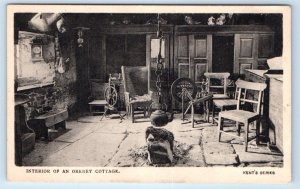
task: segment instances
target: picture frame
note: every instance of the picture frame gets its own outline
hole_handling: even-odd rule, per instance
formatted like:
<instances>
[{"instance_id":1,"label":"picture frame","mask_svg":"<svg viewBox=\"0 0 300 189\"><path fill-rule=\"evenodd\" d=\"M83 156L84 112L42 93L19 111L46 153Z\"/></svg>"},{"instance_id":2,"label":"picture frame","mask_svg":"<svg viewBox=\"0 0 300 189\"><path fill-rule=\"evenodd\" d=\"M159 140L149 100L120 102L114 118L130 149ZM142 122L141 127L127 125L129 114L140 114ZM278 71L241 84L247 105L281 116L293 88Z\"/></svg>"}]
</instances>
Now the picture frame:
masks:
<instances>
[{"instance_id":1,"label":"picture frame","mask_svg":"<svg viewBox=\"0 0 300 189\"><path fill-rule=\"evenodd\" d=\"M43 49L42 45L38 44L32 44L31 49L32 60L33 62L42 61L43 59Z\"/></svg>"}]
</instances>

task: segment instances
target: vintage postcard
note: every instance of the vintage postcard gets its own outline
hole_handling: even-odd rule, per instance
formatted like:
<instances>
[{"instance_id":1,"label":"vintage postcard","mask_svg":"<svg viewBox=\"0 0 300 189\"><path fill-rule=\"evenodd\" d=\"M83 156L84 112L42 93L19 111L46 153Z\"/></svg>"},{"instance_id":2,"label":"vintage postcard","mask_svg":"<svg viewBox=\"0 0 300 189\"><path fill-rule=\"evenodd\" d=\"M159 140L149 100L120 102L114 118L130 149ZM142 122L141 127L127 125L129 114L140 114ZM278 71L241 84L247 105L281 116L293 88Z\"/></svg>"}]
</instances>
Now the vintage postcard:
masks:
<instances>
[{"instance_id":1,"label":"vintage postcard","mask_svg":"<svg viewBox=\"0 0 300 189\"><path fill-rule=\"evenodd\" d=\"M93 182L220 183L287 183L291 181L291 36L291 10L289 6L245 6L155 5L7 5L7 177L10 182Z\"/></svg>"}]
</instances>

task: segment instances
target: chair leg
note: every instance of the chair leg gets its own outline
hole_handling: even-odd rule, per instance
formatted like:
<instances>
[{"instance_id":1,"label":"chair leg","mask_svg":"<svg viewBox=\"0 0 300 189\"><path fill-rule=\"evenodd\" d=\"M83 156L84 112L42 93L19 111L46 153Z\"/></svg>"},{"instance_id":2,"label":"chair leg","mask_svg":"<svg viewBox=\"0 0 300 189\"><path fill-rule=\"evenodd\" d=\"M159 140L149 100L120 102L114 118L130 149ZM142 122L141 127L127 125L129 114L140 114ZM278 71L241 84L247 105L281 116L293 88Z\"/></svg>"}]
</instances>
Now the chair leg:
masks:
<instances>
[{"instance_id":1,"label":"chair leg","mask_svg":"<svg viewBox=\"0 0 300 189\"><path fill-rule=\"evenodd\" d=\"M150 117L152 112L151 109L151 104L148 108L148 117Z\"/></svg>"},{"instance_id":2,"label":"chair leg","mask_svg":"<svg viewBox=\"0 0 300 189\"><path fill-rule=\"evenodd\" d=\"M146 116L146 107L143 107L143 112L145 118Z\"/></svg>"},{"instance_id":3,"label":"chair leg","mask_svg":"<svg viewBox=\"0 0 300 189\"><path fill-rule=\"evenodd\" d=\"M210 101L205 102L207 103L207 120L206 120L208 124L209 122L210 109L211 107L209 106L213 103L210 103Z\"/></svg>"},{"instance_id":4,"label":"chair leg","mask_svg":"<svg viewBox=\"0 0 300 189\"><path fill-rule=\"evenodd\" d=\"M212 122L214 125L215 121L215 119L214 121L215 117L215 106L212 102Z\"/></svg>"},{"instance_id":5,"label":"chair leg","mask_svg":"<svg viewBox=\"0 0 300 189\"><path fill-rule=\"evenodd\" d=\"M259 141L260 131L260 121L261 123L260 117L256 122L256 144L259 145Z\"/></svg>"},{"instance_id":6,"label":"chair leg","mask_svg":"<svg viewBox=\"0 0 300 189\"><path fill-rule=\"evenodd\" d=\"M127 115L126 116L128 120L129 112L129 106L126 106L126 111Z\"/></svg>"},{"instance_id":7,"label":"chair leg","mask_svg":"<svg viewBox=\"0 0 300 189\"><path fill-rule=\"evenodd\" d=\"M92 113L92 109L93 109L91 104L90 106L89 104L89 108L91 115Z\"/></svg>"},{"instance_id":8,"label":"chair leg","mask_svg":"<svg viewBox=\"0 0 300 189\"><path fill-rule=\"evenodd\" d=\"M236 121L236 127L238 136L240 136L240 132L241 128L239 123L240 122Z\"/></svg>"},{"instance_id":9,"label":"chair leg","mask_svg":"<svg viewBox=\"0 0 300 189\"><path fill-rule=\"evenodd\" d=\"M248 121L247 120L244 124L245 128L245 152L247 152L248 148L248 139L249 125Z\"/></svg>"},{"instance_id":10,"label":"chair leg","mask_svg":"<svg viewBox=\"0 0 300 189\"><path fill-rule=\"evenodd\" d=\"M134 123L134 108L131 104L130 109L131 115L132 123Z\"/></svg>"},{"instance_id":11,"label":"chair leg","mask_svg":"<svg viewBox=\"0 0 300 189\"><path fill-rule=\"evenodd\" d=\"M192 113L191 118L192 124L192 128L194 128L194 106L192 103L191 108L191 115Z\"/></svg>"},{"instance_id":12,"label":"chair leg","mask_svg":"<svg viewBox=\"0 0 300 189\"><path fill-rule=\"evenodd\" d=\"M222 119L223 119L219 114L218 119L218 140L220 143L221 137L221 132L223 129L223 124L222 126L223 122Z\"/></svg>"}]
</instances>

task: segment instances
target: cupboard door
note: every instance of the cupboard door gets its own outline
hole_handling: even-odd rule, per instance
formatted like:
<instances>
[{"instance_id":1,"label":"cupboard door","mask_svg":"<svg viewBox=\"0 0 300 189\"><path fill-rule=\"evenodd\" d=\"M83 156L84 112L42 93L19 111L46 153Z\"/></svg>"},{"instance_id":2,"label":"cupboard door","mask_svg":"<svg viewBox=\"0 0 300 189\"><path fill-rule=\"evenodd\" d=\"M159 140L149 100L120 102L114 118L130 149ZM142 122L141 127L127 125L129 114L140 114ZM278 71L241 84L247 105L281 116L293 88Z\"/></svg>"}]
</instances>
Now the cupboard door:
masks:
<instances>
[{"instance_id":1,"label":"cupboard door","mask_svg":"<svg viewBox=\"0 0 300 189\"><path fill-rule=\"evenodd\" d=\"M192 50L191 52L195 55L194 56L191 60L191 65L190 69L192 74L191 73L191 78L197 83L202 81L205 72L211 72L212 70L212 35L206 35L204 36L194 36L194 47L192 47L194 50L194 54Z\"/></svg>"},{"instance_id":2,"label":"cupboard door","mask_svg":"<svg viewBox=\"0 0 300 189\"><path fill-rule=\"evenodd\" d=\"M258 53L258 58L268 58L272 57L274 49L274 36L271 34L260 34L259 36Z\"/></svg>"},{"instance_id":3,"label":"cupboard door","mask_svg":"<svg viewBox=\"0 0 300 189\"><path fill-rule=\"evenodd\" d=\"M236 34L235 37L235 55L234 72L238 74L244 74L244 70L247 69L255 69L257 68L258 56L258 35L256 34Z\"/></svg>"},{"instance_id":4,"label":"cupboard door","mask_svg":"<svg viewBox=\"0 0 300 189\"><path fill-rule=\"evenodd\" d=\"M259 34L258 47L258 68L263 69L268 69L268 67L266 65L267 59L273 57L274 55L274 35L272 34Z\"/></svg>"},{"instance_id":5,"label":"cupboard door","mask_svg":"<svg viewBox=\"0 0 300 189\"><path fill-rule=\"evenodd\" d=\"M175 77L174 79L178 78L183 77L189 78L195 81L196 83L201 81L203 76L206 71L211 71L212 55L212 35L177 35L175 42L175 60L174 71Z\"/></svg>"},{"instance_id":6,"label":"cupboard door","mask_svg":"<svg viewBox=\"0 0 300 189\"><path fill-rule=\"evenodd\" d=\"M175 42L175 53L177 54L175 58L176 62L174 66L175 76L174 80L177 78L186 77L184 78L189 78L190 76L190 53L189 40L189 36L187 35L179 35L181 36L177 36Z\"/></svg>"}]
</instances>

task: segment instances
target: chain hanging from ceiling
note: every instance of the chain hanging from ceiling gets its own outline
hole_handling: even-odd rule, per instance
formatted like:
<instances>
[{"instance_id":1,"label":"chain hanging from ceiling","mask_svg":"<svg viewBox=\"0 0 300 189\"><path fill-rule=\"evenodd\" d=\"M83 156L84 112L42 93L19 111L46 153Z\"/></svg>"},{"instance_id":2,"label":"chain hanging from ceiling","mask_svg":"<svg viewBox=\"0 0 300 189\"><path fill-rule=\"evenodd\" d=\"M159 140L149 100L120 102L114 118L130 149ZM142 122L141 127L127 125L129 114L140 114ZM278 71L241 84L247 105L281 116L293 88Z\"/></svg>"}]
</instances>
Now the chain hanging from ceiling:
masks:
<instances>
[{"instance_id":1,"label":"chain hanging from ceiling","mask_svg":"<svg viewBox=\"0 0 300 189\"><path fill-rule=\"evenodd\" d=\"M160 25L160 16L158 13L157 20L158 24L157 37L159 40L159 52L157 57L157 61L155 73L157 78L156 79L156 85L158 97L160 107L161 109L162 101L162 81L161 81L163 73L164 67L164 61L161 55L161 51L162 41L164 37L161 30Z\"/></svg>"},{"instance_id":2,"label":"chain hanging from ceiling","mask_svg":"<svg viewBox=\"0 0 300 189\"><path fill-rule=\"evenodd\" d=\"M166 125L167 125L167 123L173 120L173 113L170 114L170 118L169 115L163 110L163 106L165 106L165 110L167 110L167 104L162 102L162 78L164 71L164 61L161 55L162 39L163 41L164 37L161 30L161 20L159 15L158 13L157 20L158 28L157 33L157 37L159 40L159 52L157 58L155 74L156 74L156 84L158 99L158 109L153 112L152 113L150 117L151 122L153 126L158 127L162 127Z\"/></svg>"}]
</instances>

